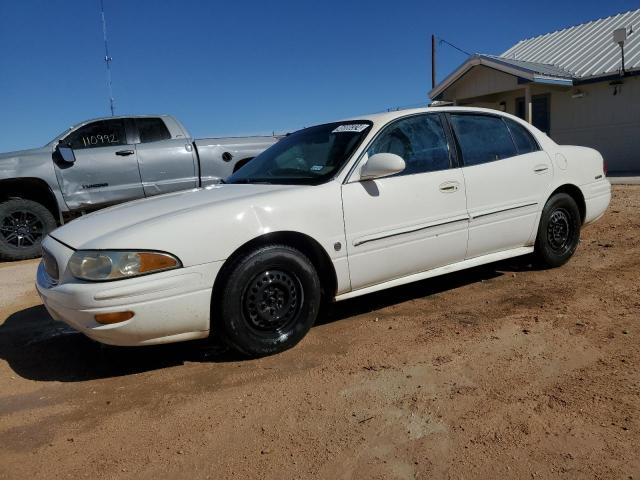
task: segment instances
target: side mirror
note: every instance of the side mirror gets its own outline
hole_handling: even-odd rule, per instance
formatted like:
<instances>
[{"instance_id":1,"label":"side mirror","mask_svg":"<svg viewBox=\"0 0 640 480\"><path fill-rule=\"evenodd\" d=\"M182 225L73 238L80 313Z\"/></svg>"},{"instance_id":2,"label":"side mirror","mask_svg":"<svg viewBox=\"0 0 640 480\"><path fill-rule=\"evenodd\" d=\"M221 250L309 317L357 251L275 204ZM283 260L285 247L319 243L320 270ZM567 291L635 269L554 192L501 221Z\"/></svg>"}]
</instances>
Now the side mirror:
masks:
<instances>
[{"instance_id":1,"label":"side mirror","mask_svg":"<svg viewBox=\"0 0 640 480\"><path fill-rule=\"evenodd\" d=\"M75 155L73 149L67 145L59 144L57 147L60 157L65 163L72 164L76 161Z\"/></svg>"},{"instance_id":2,"label":"side mirror","mask_svg":"<svg viewBox=\"0 0 640 480\"><path fill-rule=\"evenodd\" d=\"M360 180L369 180L389 176L403 171L406 166L405 161L398 155L390 153L379 153L370 156L362 168L360 174Z\"/></svg>"}]
</instances>

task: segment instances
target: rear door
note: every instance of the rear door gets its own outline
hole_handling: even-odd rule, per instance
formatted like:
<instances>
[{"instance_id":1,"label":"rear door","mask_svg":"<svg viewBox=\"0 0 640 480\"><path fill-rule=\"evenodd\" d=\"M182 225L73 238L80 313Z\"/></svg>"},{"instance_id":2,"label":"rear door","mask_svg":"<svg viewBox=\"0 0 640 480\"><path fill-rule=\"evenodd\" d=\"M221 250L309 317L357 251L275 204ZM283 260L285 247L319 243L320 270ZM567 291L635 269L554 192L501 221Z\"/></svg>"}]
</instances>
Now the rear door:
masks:
<instances>
[{"instance_id":1,"label":"rear door","mask_svg":"<svg viewBox=\"0 0 640 480\"><path fill-rule=\"evenodd\" d=\"M127 132L125 119L110 119L92 122L76 129L60 142L72 147L76 158L75 163L69 164L58 161L54 162L56 173L65 201L70 209L90 209L144 197L134 146Z\"/></svg>"},{"instance_id":2,"label":"rear door","mask_svg":"<svg viewBox=\"0 0 640 480\"><path fill-rule=\"evenodd\" d=\"M467 259L487 254L528 245L534 232L536 216L544 204L544 194L552 180L552 165L548 156L538 145L536 141L524 126L510 119L495 115L470 113L450 113L448 118L456 137L463 163L463 171L467 192L467 201L470 218Z\"/></svg>"},{"instance_id":3,"label":"rear door","mask_svg":"<svg viewBox=\"0 0 640 480\"><path fill-rule=\"evenodd\" d=\"M181 138L173 138L162 118L136 118L132 120L134 124L137 137L135 146L145 195L149 196L192 188L198 186L198 171L193 147L189 139Z\"/></svg>"},{"instance_id":4,"label":"rear door","mask_svg":"<svg viewBox=\"0 0 640 480\"><path fill-rule=\"evenodd\" d=\"M352 289L357 289L463 260L466 252L468 216L466 206L464 178L449 146L444 120L440 114L430 113L399 119L386 126L372 143L365 155L385 152L399 155L406 161L406 169L397 175L373 180L347 182L342 188L344 218Z\"/></svg>"}]
</instances>

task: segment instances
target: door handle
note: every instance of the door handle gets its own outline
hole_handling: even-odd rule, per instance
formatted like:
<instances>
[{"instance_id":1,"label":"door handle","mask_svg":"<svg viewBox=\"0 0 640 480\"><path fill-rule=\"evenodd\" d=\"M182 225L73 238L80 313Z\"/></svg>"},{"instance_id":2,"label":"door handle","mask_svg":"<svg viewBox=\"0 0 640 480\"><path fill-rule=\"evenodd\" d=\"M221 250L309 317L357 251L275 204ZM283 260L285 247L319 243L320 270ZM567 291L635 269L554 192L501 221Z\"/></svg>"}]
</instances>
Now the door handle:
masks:
<instances>
[{"instance_id":1,"label":"door handle","mask_svg":"<svg viewBox=\"0 0 640 480\"><path fill-rule=\"evenodd\" d=\"M548 165L539 165L534 168L534 172L538 174L546 171L549 169Z\"/></svg>"},{"instance_id":2,"label":"door handle","mask_svg":"<svg viewBox=\"0 0 640 480\"><path fill-rule=\"evenodd\" d=\"M134 154L134 151L132 150L121 150L115 152L115 155L122 156L128 156Z\"/></svg>"},{"instance_id":3,"label":"door handle","mask_svg":"<svg viewBox=\"0 0 640 480\"><path fill-rule=\"evenodd\" d=\"M445 182L439 186L439 190L444 193L452 193L458 190L459 186L460 185L456 182Z\"/></svg>"}]
</instances>

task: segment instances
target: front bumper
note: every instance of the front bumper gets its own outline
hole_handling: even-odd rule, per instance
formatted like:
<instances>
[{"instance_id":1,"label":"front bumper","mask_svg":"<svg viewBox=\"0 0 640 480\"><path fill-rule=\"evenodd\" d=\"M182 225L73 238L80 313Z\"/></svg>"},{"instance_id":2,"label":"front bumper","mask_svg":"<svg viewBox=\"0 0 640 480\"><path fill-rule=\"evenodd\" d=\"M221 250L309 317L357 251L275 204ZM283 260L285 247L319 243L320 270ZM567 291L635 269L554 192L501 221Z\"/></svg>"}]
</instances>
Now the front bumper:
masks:
<instances>
[{"instance_id":1,"label":"front bumper","mask_svg":"<svg viewBox=\"0 0 640 480\"><path fill-rule=\"evenodd\" d=\"M62 321L91 338L105 344L128 346L167 343L207 337L209 333L212 287L223 262L213 262L159 273L141 277L109 282L83 282L72 277L66 268L73 250L48 236L42 244L57 260L60 270L60 284L55 284L47 274L41 262L37 272L36 287L46 308L54 319ZM114 324L104 325L97 323L93 316L98 313L109 313L131 311L135 314L131 319Z\"/></svg>"}]
</instances>

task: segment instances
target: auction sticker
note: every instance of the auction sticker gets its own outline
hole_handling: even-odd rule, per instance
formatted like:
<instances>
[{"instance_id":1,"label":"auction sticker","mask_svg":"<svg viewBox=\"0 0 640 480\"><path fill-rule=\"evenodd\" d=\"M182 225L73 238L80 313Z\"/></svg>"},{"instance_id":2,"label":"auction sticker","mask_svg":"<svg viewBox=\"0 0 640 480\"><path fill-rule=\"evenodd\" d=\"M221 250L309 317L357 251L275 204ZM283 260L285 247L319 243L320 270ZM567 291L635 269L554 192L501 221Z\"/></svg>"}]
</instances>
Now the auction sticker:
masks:
<instances>
[{"instance_id":1,"label":"auction sticker","mask_svg":"<svg viewBox=\"0 0 640 480\"><path fill-rule=\"evenodd\" d=\"M348 132L359 133L363 131L370 126L368 125L370 124L345 124L339 126L332 131L332 133Z\"/></svg>"}]
</instances>

